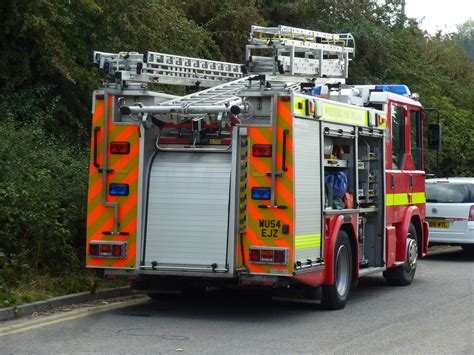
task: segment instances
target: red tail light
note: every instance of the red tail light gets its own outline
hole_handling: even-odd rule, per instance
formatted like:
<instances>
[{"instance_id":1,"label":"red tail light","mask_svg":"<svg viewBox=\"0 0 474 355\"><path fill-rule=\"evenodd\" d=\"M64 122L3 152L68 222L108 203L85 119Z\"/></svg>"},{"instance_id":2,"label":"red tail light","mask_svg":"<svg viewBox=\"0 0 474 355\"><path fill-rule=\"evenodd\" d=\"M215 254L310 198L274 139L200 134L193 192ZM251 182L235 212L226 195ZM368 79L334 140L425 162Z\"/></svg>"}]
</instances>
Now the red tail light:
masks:
<instances>
[{"instance_id":1,"label":"red tail light","mask_svg":"<svg viewBox=\"0 0 474 355\"><path fill-rule=\"evenodd\" d=\"M113 245L112 248L112 256L117 257L121 257L123 254L123 245Z\"/></svg>"},{"instance_id":2,"label":"red tail light","mask_svg":"<svg viewBox=\"0 0 474 355\"><path fill-rule=\"evenodd\" d=\"M251 263L271 264L288 265L288 248L277 248L255 247L251 247L249 251L249 258Z\"/></svg>"},{"instance_id":3,"label":"red tail light","mask_svg":"<svg viewBox=\"0 0 474 355\"><path fill-rule=\"evenodd\" d=\"M111 142L110 145L110 153L113 154L129 154L130 150L130 143L128 142Z\"/></svg>"},{"instance_id":4,"label":"red tail light","mask_svg":"<svg viewBox=\"0 0 474 355\"><path fill-rule=\"evenodd\" d=\"M117 242L97 241L93 241L89 243L89 254L91 257L108 258L127 258L127 242Z\"/></svg>"},{"instance_id":5,"label":"red tail light","mask_svg":"<svg viewBox=\"0 0 474 355\"><path fill-rule=\"evenodd\" d=\"M260 250L258 249L250 249L250 261L253 262L259 262L260 260Z\"/></svg>"},{"instance_id":6,"label":"red tail light","mask_svg":"<svg viewBox=\"0 0 474 355\"><path fill-rule=\"evenodd\" d=\"M90 244L89 250L89 254L92 256L99 256L99 244Z\"/></svg>"},{"instance_id":7,"label":"red tail light","mask_svg":"<svg viewBox=\"0 0 474 355\"><path fill-rule=\"evenodd\" d=\"M268 144L254 144L252 147L252 155L255 157L271 157L272 155L272 145Z\"/></svg>"},{"instance_id":8,"label":"red tail light","mask_svg":"<svg viewBox=\"0 0 474 355\"><path fill-rule=\"evenodd\" d=\"M470 221L474 221L474 205L471 205L469 213L469 217L468 220Z\"/></svg>"},{"instance_id":9,"label":"red tail light","mask_svg":"<svg viewBox=\"0 0 474 355\"><path fill-rule=\"evenodd\" d=\"M286 263L286 251L284 250L275 250L274 253L273 259L275 263L284 264Z\"/></svg>"}]
</instances>

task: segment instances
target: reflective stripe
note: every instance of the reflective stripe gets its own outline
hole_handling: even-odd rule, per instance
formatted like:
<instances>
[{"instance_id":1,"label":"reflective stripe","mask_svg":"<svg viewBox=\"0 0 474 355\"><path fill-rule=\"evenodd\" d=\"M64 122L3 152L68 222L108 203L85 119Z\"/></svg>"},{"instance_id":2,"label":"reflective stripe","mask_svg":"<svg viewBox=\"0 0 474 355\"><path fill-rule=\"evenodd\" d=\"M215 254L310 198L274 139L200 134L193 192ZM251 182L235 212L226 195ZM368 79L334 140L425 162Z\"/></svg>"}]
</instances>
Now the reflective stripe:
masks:
<instances>
[{"instance_id":1,"label":"reflective stripe","mask_svg":"<svg viewBox=\"0 0 474 355\"><path fill-rule=\"evenodd\" d=\"M414 204L421 204L426 203L426 196L424 192L416 192L412 193L408 193L388 194L386 196L386 202L387 206L394 206Z\"/></svg>"},{"instance_id":2,"label":"reflective stripe","mask_svg":"<svg viewBox=\"0 0 474 355\"><path fill-rule=\"evenodd\" d=\"M348 107L340 105L321 102L321 106L322 118L350 124L354 124L362 126L368 126L368 111L361 109Z\"/></svg>"},{"instance_id":3,"label":"reflective stripe","mask_svg":"<svg viewBox=\"0 0 474 355\"><path fill-rule=\"evenodd\" d=\"M321 234L313 234L309 235L295 236L295 248L298 249L311 248L316 247L320 247L321 243Z\"/></svg>"}]
</instances>

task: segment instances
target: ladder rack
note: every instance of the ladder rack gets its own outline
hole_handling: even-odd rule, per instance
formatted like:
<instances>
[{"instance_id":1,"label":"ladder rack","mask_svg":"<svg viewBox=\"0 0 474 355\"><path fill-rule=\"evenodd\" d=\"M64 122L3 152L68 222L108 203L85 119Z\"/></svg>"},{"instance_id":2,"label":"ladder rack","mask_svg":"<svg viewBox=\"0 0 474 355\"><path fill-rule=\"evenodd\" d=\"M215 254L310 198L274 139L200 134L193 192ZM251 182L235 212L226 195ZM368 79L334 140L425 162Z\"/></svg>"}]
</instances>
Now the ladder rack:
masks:
<instances>
[{"instance_id":1,"label":"ladder rack","mask_svg":"<svg viewBox=\"0 0 474 355\"><path fill-rule=\"evenodd\" d=\"M255 26L255 25L251 27L250 41L251 44L258 44L263 42L261 41L268 41L284 43L291 43L295 45L299 45L308 46L308 48L320 48L337 53L342 51L346 51L350 53L354 53L355 43L353 36L349 33L334 34L285 26L281 25L277 27L271 27Z\"/></svg>"},{"instance_id":2,"label":"ladder rack","mask_svg":"<svg viewBox=\"0 0 474 355\"><path fill-rule=\"evenodd\" d=\"M169 114L183 115L198 114L214 114L230 112L231 106L242 104L242 98L238 96L238 93L247 87L251 77L242 77L242 78L207 89L189 95L166 101L154 106L143 106L139 105L127 106L123 106L121 110L123 114L147 113L164 115Z\"/></svg>"},{"instance_id":3,"label":"ladder rack","mask_svg":"<svg viewBox=\"0 0 474 355\"><path fill-rule=\"evenodd\" d=\"M355 51L355 42L353 36L349 33L333 34L285 26L272 27L252 26L249 42L246 48L246 71L253 73L298 76L317 78L334 78L341 82L348 76L348 65ZM259 54L255 55L256 50Z\"/></svg>"},{"instance_id":4,"label":"ladder rack","mask_svg":"<svg viewBox=\"0 0 474 355\"><path fill-rule=\"evenodd\" d=\"M212 87L223 83L241 78L243 76L240 64L209 60L175 55L153 52L140 53L136 52L127 52L111 53L95 51L93 62L106 71L110 80L115 82L128 81L177 85L205 87Z\"/></svg>"}]
</instances>

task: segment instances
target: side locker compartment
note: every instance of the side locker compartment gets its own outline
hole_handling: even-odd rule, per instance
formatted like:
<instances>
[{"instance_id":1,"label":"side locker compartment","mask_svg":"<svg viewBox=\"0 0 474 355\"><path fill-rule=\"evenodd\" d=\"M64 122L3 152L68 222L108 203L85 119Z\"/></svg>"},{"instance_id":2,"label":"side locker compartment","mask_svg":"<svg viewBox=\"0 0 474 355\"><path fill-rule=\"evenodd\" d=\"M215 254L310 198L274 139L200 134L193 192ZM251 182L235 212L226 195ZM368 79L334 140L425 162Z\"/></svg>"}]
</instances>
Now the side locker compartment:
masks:
<instances>
[{"instance_id":1,"label":"side locker compartment","mask_svg":"<svg viewBox=\"0 0 474 355\"><path fill-rule=\"evenodd\" d=\"M293 238L294 234L293 211L293 133L290 96L279 97L273 96L273 116L276 121L270 126L247 127L247 136L241 138L241 172L240 193L241 201L239 254L239 263L251 274L262 274L291 275L293 270ZM272 188L272 166L275 173L274 184ZM276 126L276 135L272 133ZM272 196L274 196L274 203L272 206Z\"/></svg>"},{"instance_id":2,"label":"side locker compartment","mask_svg":"<svg viewBox=\"0 0 474 355\"><path fill-rule=\"evenodd\" d=\"M302 269L321 264L322 260L321 249L322 251L322 224L321 157L320 153L321 149L321 122L314 119L294 117L294 176L295 184L294 188L295 194L295 242L294 246L295 260L295 269ZM303 99L295 98L295 103L297 106L297 101Z\"/></svg>"},{"instance_id":3,"label":"side locker compartment","mask_svg":"<svg viewBox=\"0 0 474 355\"><path fill-rule=\"evenodd\" d=\"M360 210L359 224L360 262L361 267L377 267L385 265L385 251L386 246L384 240L385 212L384 205L385 194L384 151L384 142L383 131L359 127L358 138L358 203Z\"/></svg>"},{"instance_id":4,"label":"side locker compartment","mask_svg":"<svg viewBox=\"0 0 474 355\"><path fill-rule=\"evenodd\" d=\"M100 94L96 94L95 98L92 128L91 157L90 162L88 201L87 234L86 263L87 267L105 268L134 269L136 264L137 207L139 162L140 128L135 122L120 122L120 114L114 114L116 96Z\"/></svg>"}]
</instances>

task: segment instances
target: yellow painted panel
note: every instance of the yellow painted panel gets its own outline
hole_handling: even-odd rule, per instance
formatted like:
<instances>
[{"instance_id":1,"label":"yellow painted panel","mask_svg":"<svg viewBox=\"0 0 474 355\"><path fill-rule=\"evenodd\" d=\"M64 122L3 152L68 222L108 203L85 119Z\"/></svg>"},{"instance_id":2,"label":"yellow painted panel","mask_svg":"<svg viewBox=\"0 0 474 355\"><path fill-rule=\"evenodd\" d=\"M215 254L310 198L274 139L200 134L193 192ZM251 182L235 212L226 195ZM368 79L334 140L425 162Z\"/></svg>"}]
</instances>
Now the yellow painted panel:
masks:
<instances>
[{"instance_id":1,"label":"yellow painted panel","mask_svg":"<svg viewBox=\"0 0 474 355\"><path fill-rule=\"evenodd\" d=\"M325 102L321 102L321 114L324 120L325 119L346 123L364 126L368 126L368 111L362 109L354 108L349 107Z\"/></svg>"},{"instance_id":2,"label":"yellow painted panel","mask_svg":"<svg viewBox=\"0 0 474 355\"><path fill-rule=\"evenodd\" d=\"M409 193L387 194L386 196L387 206L396 206L414 204L419 204L426 203L426 196L424 192L416 192L414 193ZM411 197L411 203L410 200L410 195Z\"/></svg>"},{"instance_id":3,"label":"yellow painted panel","mask_svg":"<svg viewBox=\"0 0 474 355\"><path fill-rule=\"evenodd\" d=\"M293 97L293 115L298 116L306 116L306 114L305 103L306 99L300 97L294 96Z\"/></svg>"},{"instance_id":4,"label":"yellow painted panel","mask_svg":"<svg viewBox=\"0 0 474 355\"><path fill-rule=\"evenodd\" d=\"M295 248L298 249L310 248L319 247L321 244L321 234L313 234L309 235L305 235L297 236L295 238Z\"/></svg>"}]
</instances>

